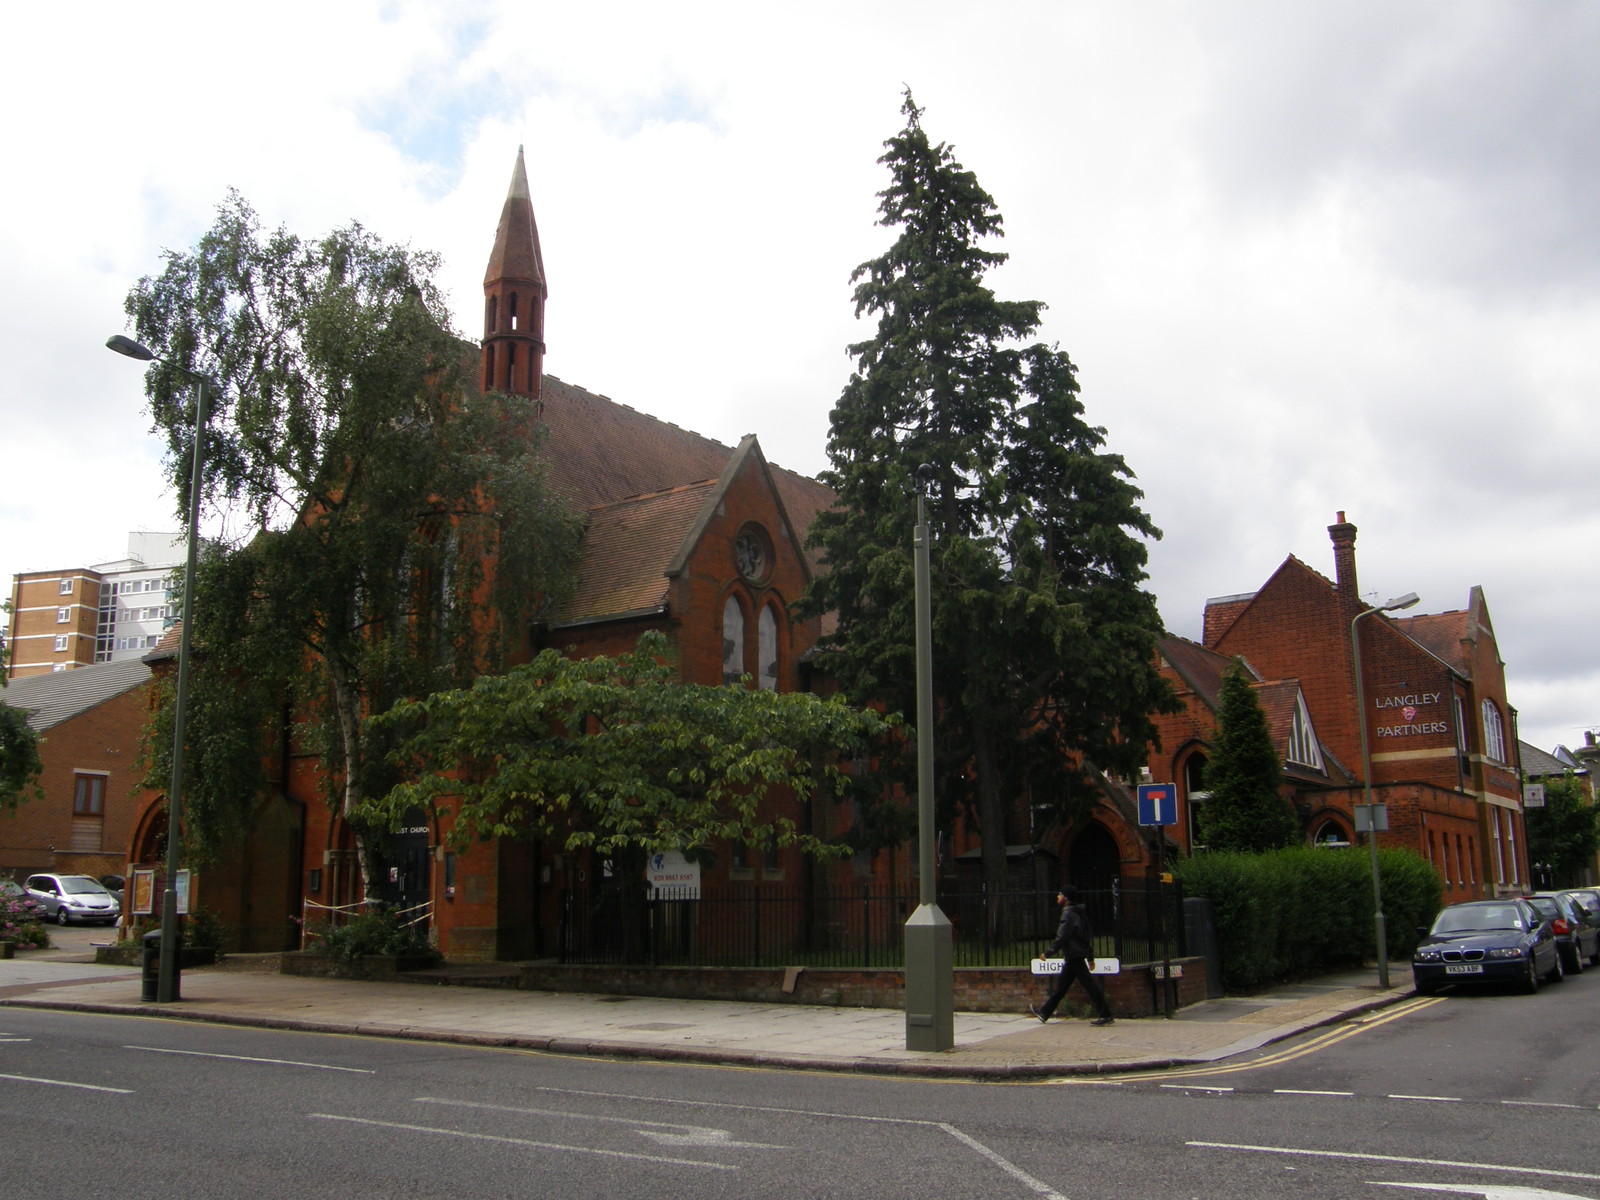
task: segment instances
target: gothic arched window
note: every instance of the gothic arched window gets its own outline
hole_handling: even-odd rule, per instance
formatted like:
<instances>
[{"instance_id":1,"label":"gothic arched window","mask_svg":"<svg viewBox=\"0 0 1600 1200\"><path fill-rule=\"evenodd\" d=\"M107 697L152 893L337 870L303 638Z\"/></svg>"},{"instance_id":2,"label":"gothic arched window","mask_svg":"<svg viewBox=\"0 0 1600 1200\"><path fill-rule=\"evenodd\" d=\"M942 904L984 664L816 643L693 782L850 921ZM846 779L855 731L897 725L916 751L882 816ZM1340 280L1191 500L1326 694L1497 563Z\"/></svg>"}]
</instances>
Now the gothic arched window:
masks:
<instances>
[{"instance_id":1,"label":"gothic arched window","mask_svg":"<svg viewBox=\"0 0 1600 1200\"><path fill-rule=\"evenodd\" d=\"M744 611L736 596L730 595L725 602L722 621L723 661L722 675L724 683L737 683L744 673Z\"/></svg>"}]
</instances>

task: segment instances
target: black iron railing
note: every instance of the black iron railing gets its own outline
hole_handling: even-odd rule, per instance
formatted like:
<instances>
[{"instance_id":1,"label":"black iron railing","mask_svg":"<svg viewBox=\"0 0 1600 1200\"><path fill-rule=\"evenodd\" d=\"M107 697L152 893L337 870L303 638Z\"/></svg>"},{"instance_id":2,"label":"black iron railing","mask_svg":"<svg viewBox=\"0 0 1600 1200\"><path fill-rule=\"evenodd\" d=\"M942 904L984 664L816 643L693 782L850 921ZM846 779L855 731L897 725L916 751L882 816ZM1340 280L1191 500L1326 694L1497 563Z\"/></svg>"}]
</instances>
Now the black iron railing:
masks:
<instances>
[{"instance_id":1,"label":"black iron railing","mask_svg":"<svg viewBox=\"0 0 1600 1200\"><path fill-rule=\"evenodd\" d=\"M558 953L562 962L588 964L751 967L801 966L847 968L899 968L903 961L903 925L917 906L916 890L876 883L826 889L752 883L708 885L695 889L627 889L615 881L596 891L564 890ZM1002 891L993 895L980 889L941 889L938 904L952 923L955 966L1022 966L1051 942L1060 916L1051 891ZM1181 896L1175 886L1112 878L1101 887L1080 889L1096 936L1096 954L1139 962L1162 958L1164 936L1168 953L1182 954Z\"/></svg>"}]
</instances>

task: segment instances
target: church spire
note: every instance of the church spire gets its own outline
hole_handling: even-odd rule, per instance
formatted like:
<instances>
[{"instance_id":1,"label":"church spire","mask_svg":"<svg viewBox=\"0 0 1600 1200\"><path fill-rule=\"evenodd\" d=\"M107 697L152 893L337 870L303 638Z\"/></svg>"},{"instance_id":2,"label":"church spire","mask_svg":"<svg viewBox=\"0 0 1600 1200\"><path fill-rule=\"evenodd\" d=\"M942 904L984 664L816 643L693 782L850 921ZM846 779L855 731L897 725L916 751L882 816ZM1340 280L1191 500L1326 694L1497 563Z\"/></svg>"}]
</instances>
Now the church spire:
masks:
<instances>
[{"instance_id":1,"label":"church spire","mask_svg":"<svg viewBox=\"0 0 1600 1200\"><path fill-rule=\"evenodd\" d=\"M520 146L484 281L486 306L483 345L483 388L539 397L544 346L544 306L548 293L522 150Z\"/></svg>"}]
</instances>

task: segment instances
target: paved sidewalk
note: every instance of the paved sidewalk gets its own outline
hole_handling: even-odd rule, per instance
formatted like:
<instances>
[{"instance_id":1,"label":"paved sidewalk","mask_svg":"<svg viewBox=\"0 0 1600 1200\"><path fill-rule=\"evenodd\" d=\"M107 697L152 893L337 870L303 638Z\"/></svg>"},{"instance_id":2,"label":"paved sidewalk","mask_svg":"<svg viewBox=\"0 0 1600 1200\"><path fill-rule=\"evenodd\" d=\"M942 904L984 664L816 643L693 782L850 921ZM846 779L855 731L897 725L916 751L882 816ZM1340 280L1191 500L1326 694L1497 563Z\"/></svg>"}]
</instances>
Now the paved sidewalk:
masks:
<instances>
[{"instance_id":1,"label":"paved sidewalk","mask_svg":"<svg viewBox=\"0 0 1600 1200\"><path fill-rule=\"evenodd\" d=\"M1175 1018L1123 1019L1099 1029L1082 1020L1055 1020L1044 1026L1029 1015L956 1013L954 1049L934 1053L906 1051L902 1011L612 996L306 978L226 967L190 970L181 977L182 1000L167 1005L141 1003L139 971L88 962L24 957L0 963L0 1006L43 1008L523 1048L560 1053L743 1064L780 1068L999 1079L1123 1071L1217 1061L1411 996L1409 964L1394 964L1391 989L1379 990L1375 968L1297 984L1249 998L1209 1001L1184 1010Z\"/></svg>"}]
</instances>

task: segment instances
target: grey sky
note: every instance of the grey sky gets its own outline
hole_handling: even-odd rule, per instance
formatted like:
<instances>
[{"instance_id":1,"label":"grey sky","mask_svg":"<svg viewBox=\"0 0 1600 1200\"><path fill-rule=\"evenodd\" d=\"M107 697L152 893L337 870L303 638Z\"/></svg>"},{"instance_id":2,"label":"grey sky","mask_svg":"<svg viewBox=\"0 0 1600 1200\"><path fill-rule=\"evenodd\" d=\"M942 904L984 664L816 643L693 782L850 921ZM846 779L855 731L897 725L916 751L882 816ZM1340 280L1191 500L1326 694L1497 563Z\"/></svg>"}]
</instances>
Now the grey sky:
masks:
<instances>
[{"instance_id":1,"label":"grey sky","mask_svg":"<svg viewBox=\"0 0 1600 1200\"><path fill-rule=\"evenodd\" d=\"M0 146L13 183L0 198L0 348L9 367L0 509L0 575L119 557L128 529L175 527L134 364L101 350L130 283L195 238L232 185L272 224L312 235L349 220L442 253L460 329L478 333L482 271L517 145L524 144L550 279L548 371L729 443L754 431L773 460L810 473L823 467L828 411L850 369L843 347L858 338L847 277L886 243L875 222L881 142L899 128L902 84L926 107L925 127L976 173L1005 215L1010 262L990 280L1003 297L1046 301L1046 334L1077 362L1090 415L1138 475L1164 540L1152 549L1152 585L1171 630L1197 638L1205 597L1255 589L1290 552L1331 574L1326 527L1342 508L1358 526L1361 584L1379 599L1415 589L1428 612L1464 606L1471 585L1485 585L1525 738L1547 747L1600 725L1600 653L1591 637L1600 524L1588 422L1600 381L1599 7L1589 3L1330 2L716 5L387 4L374 1L234 10L212 4L146 4L128 21L44 8L11 15L0 77Z\"/></svg>"}]
</instances>

